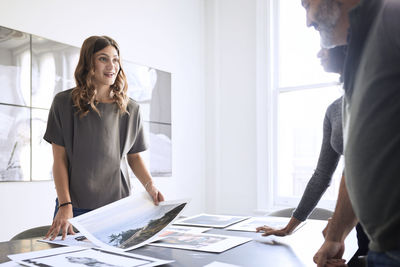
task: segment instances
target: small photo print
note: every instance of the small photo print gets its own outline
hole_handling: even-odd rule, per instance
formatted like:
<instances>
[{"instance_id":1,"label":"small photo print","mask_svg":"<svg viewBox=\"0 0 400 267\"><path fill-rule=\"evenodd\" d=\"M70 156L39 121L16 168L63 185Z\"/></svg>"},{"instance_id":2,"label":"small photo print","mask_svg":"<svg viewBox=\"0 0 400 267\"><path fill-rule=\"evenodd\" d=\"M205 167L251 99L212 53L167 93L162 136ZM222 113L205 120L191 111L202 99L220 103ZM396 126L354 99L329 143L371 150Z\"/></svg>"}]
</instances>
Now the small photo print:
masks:
<instances>
[{"instance_id":1,"label":"small photo print","mask_svg":"<svg viewBox=\"0 0 400 267\"><path fill-rule=\"evenodd\" d=\"M238 216L214 215L208 214L203 214L205 213L201 214L190 217L184 219L178 220L173 224L178 225L185 225L200 226L207 227L220 228L224 228L235 223L237 223L246 219L250 217Z\"/></svg>"},{"instance_id":2,"label":"small photo print","mask_svg":"<svg viewBox=\"0 0 400 267\"><path fill-rule=\"evenodd\" d=\"M52 249L25 253L9 255L9 258L18 263L29 266L52 267L80 267L84 266L97 267L118 267L155 266L167 263L172 261L165 261L154 258L128 253L107 251L93 248L89 249L78 247L61 247Z\"/></svg>"},{"instance_id":3,"label":"small photo print","mask_svg":"<svg viewBox=\"0 0 400 267\"><path fill-rule=\"evenodd\" d=\"M253 217L248 219L228 227L227 230L241 231L256 232L256 228L262 226L266 225L273 228L282 228L286 226L289 221L289 218L275 217Z\"/></svg>"},{"instance_id":4,"label":"small photo print","mask_svg":"<svg viewBox=\"0 0 400 267\"><path fill-rule=\"evenodd\" d=\"M169 231L163 234L163 238L155 242L149 244L149 245L156 246L176 248L191 250L220 253L234 247L245 243L251 241L250 238L230 236L200 233L180 232Z\"/></svg>"}]
</instances>

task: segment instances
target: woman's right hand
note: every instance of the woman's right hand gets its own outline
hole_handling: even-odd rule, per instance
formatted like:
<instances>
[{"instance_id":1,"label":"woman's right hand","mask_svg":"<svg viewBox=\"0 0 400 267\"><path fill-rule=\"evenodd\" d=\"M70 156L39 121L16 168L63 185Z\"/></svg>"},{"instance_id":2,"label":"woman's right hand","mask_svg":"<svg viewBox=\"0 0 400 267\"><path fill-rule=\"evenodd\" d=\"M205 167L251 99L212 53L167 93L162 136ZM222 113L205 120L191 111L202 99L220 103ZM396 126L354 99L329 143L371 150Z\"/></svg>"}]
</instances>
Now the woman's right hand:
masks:
<instances>
[{"instance_id":1,"label":"woman's right hand","mask_svg":"<svg viewBox=\"0 0 400 267\"><path fill-rule=\"evenodd\" d=\"M68 205L59 208L57 213L50 228L45 237L45 239L50 238L50 240L54 240L60 232L61 230L62 234L62 240L64 240L67 234L75 234L75 233L72 226L67 220L73 217L72 205Z\"/></svg>"},{"instance_id":2,"label":"woman's right hand","mask_svg":"<svg viewBox=\"0 0 400 267\"><path fill-rule=\"evenodd\" d=\"M266 225L258 227L256 229L257 232L263 232L262 236L267 236L271 235L280 236L285 236L291 234L286 227L280 229L276 229L268 226Z\"/></svg>"},{"instance_id":3,"label":"woman's right hand","mask_svg":"<svg viewBox=\"0 0 400 267\"><path fill-rule=\"evenodd\" d=\"M292 233L301 222L299 220L292 216L286 226L280 229L276 229L268 226L266 225L258 227L256 229L257 232L263 232L262 236L267 236L271 235L280 236L284 236L292 234Z\"/></svg>"}]
</instances>

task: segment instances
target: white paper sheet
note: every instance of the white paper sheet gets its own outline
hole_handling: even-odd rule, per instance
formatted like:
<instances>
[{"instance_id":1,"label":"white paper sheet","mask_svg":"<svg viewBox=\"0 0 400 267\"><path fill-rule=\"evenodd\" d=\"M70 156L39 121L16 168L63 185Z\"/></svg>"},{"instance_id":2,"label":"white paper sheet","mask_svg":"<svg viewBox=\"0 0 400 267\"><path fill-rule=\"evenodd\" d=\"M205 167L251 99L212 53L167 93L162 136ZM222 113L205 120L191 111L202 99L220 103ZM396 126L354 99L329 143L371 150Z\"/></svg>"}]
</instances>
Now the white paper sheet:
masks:
<instances>
[{"instance_id":1,"label":"white paper sheet","mask_svg":"<svg viewBox=\"0 0 400 267\"><path fill-rule=\"evenodd\" d=\"M194 233L174 231L169 232L165 233L164 238L158 241L149 244L147 245L166 247L177 248L191 250L211 252L219 253L227 250L236 246L243 244L252 240L251 238L240 237L220 235L199 233Z\"/></svg>"},{"instance_id":2,"label":"white paper sheet","mask_svg":"<svg viewBox=\"0 0 400 267\"><path fill-rule=\"evenodd\" d=\"M108 250L127 251L144 245L152 241L166 227L174 221L176 217L180 214L188 202L188 200L163 201L156 207L146 192L145 193L128 197L69 220L81 233L97 246L104 248Z\"/></svg>"},{"instance_id":3,"label":"white paper sheet","mask_svg":"<svg viewBox=\"0 0 400 267\"><path fill-rule=\"evenodd\" d=\"M1 263L0 262L0 267L20 267L24 265L21 265L13 261L7 261L9 262Z\"/></svg>"},{"instance_id":4,"label":"white paper sheet","mask_svg":"<svg viewBox=\"0 0 400 267\"><path fill-rule=\"evenodd\" d=\"M194 216L178 220L173 224L176 225L200 226L218 228L224 228L235 223L242 221L250 217L240 216L215 215L202 213Z\"/></svg>"},{"instance_id":5,"label":"white paper sheet","mask_svg":"<svg viewBox=\"0 0 400 267\"><path fill-rule=\"evenodd\" d=\"M46 239L38 240L39 242L43 242L60 245L65 246L75 246L84 247L88 248L97 247L97 246L87 239L83 234L79 233L78 233L74 235L67 235L65 239L66 240L62 240L62 236L58 236L53 240Z\"/></svg>"},{"instance_id":6,"label":"white paper sheet","mask_svg":"<svg viewBox=\"0 0 400 267\"><path fill-rule=\"evenodd\" d=\"M215 262L212 262L209 264L202 266L205 267L241 267L238 265L230 264L217 261L213 261Z\"/></svg>"},{"instance_id":7,"label":"white paper sheet","mask_svg":"<svg viewBox=\"0 0 400 267\"><path fill-rule=\"evenodd\" d=\"M65 239L63 240L62 241L62 236L58 236L53 240L46 239L38 240L39 242L43 242L47 243L60 245L65 246L71 246L91 248L98 247L93 243L86 238L83 234L78 233L74 235L67 235ZM187 232L194 233L202 233L211 229L211 228L198 227L180 226L176 226L170 225L163 230L154 241L157 240L164 238L162 235L166 232L173 231Z\"/></svg>"},{"instance_id":8,"label":"white paper sheet","mask_svg":"<svg viewBox=\"0 0 400 267\"><path fill-rule=\"evenodd\" d=\"M169 233L179 231L177 232L196 233L203 233L213 228L197 227L185 226L171 225L167 227L152 241L154 242L165 238Z\"/></svg>"},{"instance_id":9,"label":"white paper sheet","mask_svg":"<svg viewBox=\"0 0 400 267\"><path fill-rule=\"evenodd\" d=\"M83 234L78 233L74 235L67 235L63 241L62 236L58 236L53 240L43 239L37 241L42 242L53 244L64 246L82 247L89 248L93 248L98 247L87 239ZM162 234L171 231L176 231L192 233L203 233L211 229L211 228L200 227L182 226L170 225L163 230L154 241L164 238Z\"/></svg>"},{"instance_id":10,"label":"white paper sheet","mask_svg":"<svg viewBox=\"0 0 400 267\"><path fill-rule=\"evenodd\" d=\"M130 253L105 251L98 249L87 249L80 247L62 247L39 251L17 254L7 256L15 262L29 266L35 266L64 267L82 266L83 265L90 266L115 267L156 266L173 262L174 261L167 261Z\"/></svg>"},{"instance_id":11,"label":"white paper sheet","mask_svg":"<svg viewBox=\"0 0 400 267\"><path fill-rule=\"evenodd\" d=\"M269 217L252 217L248 219L228 227L227 230L242 231L256 232L257 227L266 225L273 228L278 228L276 229L282 228L286 226L290 219L290 218L267 216ZM301 223L295 230L294 232L301 228L302 227L304 223Z\"/></svg>"},{"instance_id":12,"label":"white paper sheet","mask_svg":"<svg viewBox=\"0 0 400 267\"><path fill-rule=\"evenodd\" d=\"M170 225L169 227L165 228L164 232L165 231L178 231L182 232L199 233L203 233L207 231L212 229L213 228L199 227L186 226L174 225Z\"/></svg>"}]
</instances>

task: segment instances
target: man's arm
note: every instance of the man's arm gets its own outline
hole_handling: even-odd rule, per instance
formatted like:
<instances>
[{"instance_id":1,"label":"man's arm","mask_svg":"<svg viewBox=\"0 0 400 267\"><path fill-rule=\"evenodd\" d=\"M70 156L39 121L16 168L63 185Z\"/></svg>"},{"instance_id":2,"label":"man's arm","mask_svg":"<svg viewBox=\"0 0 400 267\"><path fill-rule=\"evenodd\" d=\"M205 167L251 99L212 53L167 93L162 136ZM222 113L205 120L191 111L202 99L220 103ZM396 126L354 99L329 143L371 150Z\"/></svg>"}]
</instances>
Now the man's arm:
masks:
<instances>
[{"instance_id":1,"label":"man's arm","mask_svg":"<svg viewBox=\"0 0 400 267\"><path fill-rule=\"evenodd\" d=\"M352 229L357 223L357 219L354 213L348 194L345 182L344 174L341 180L338 198L336 206L335 211L329 224L325 241L319 250L314 257L314 261L318 267L322 267L326 265L327 260L334 259L339 259L342 257L344 250L344 241L345 239Z\"/></svg>"}]
</instances>

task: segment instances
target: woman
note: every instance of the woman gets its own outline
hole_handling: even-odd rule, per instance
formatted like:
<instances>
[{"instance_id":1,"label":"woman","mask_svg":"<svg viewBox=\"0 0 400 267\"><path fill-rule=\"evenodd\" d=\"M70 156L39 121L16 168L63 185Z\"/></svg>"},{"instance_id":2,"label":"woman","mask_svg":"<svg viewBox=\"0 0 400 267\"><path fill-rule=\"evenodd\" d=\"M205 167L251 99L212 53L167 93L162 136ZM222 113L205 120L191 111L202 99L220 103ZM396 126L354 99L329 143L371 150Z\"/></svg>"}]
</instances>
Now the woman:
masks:
<instances>
[{"instance_id":1,"label":"woman","mask_svg":"<svg viewBox=\"0 0 400 267\"><path fill-rule=\"evenodd\" d=\"M322 145L316 169L307 186L300 202L286 226L280 229L275 229L265 225L256 228L257 232L263 232L263 236L273 235L280 236L285 236L291 234L299 224L306 220L316 206L322 196L330 184L334 172L343 153L342 115L342 97L337 99L327 108L323 125L323 138ZM344 62L346 46L341 46L330 49L321 49L317 56L321 59L321 64L326 72L340 73L341 75ZM356 262L358 255L366 255L368 251L368 245L369 241L359 223L356 228L359 246L358 250L349 263L349 267Z\"/></svg>"},{"instance_id":2,"label":"woman","mask_svg":"<svg viewBox=\"0 0 400 267\"><path fill-rule=\"evenodd\" d=\"M323 126L323 139L318 162L314 173L307 185L306 189L298 206L287 225L284 228L278 229L271 228L267 226L259 226L256 231L262 231L264 236L271 235L283 236L291 234L300 223L306 220L328 187L343 151L342 118L341 105L342 107L342 96L330 104L326 111ZM341 73L342 67L344 63L345 52L344 47L337 47L332 49L321 49L317 55L320 59L324 70L328 72Z\"/></svg>"},{"instance_id":3,"label":"woman","mask_svg":"<svg viewBox=\"0 0 400 267\"><path fill-rule=\"evenodd\" d=\"M52 241L61 230L63 240L67 234L74 234L73 227L69 224L68 219L105 205L130 195L130 186L125 157L135 175L140 181L153 200L156 205L165 199L154 185L151 177L139 153L146 149L142 123L138 104L127 96L127 84L125 75L120 62L120 51L116 42L108 36L91 36L85 40L81 48L79 61L75 73L76 87L59 93L55 96L50 111L44 139L52 145L54 162L53 167L53 173L57 196L55 214L52 225L45 238L50 237Z\"/></svg>"}]
</instances>

